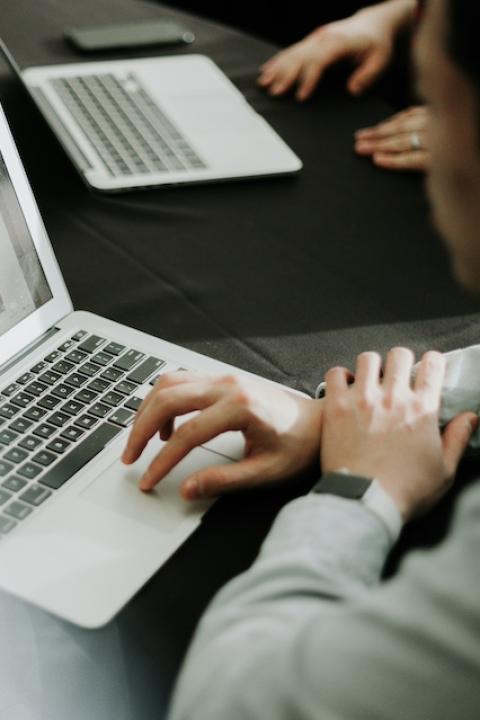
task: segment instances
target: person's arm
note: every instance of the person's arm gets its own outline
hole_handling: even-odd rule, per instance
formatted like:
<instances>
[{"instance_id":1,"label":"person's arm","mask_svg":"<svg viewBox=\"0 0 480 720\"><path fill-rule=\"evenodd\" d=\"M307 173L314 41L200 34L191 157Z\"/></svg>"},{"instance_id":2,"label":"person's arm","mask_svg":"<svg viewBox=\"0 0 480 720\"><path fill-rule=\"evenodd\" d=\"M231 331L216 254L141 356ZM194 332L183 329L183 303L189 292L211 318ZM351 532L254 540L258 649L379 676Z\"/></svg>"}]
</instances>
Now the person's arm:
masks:
<instances>
[{"instance_id":1,"label":"person's arm","mask_svg":"<svg viewBox=\"0 0 480 720\"><path fill-rule=\"evenodd\" d=\"M267 61L260 69L258 83L273 95L282 95L297 84L296 98L303 101L310 97L326 70L332 65L342 60L352 60L356 67L348 82L348 91L355 95L359 95L370 86L387 67L392 57L395 38L401 29L413 22L417 5L415 0L386 0L388 1L364 8L350 17L319 27L299 42L281 51Z\"/></svg>"},{"instance_id":2,"label":"person's arm","mask_svg":"<svg viewBox=\"0 0 480 720\"><path fill-rule=\"evenodd\" d=\"M279 516L253 567L222 590L205 614L189 652L174 695L169 720L319 720L401 720L416 718L442 720L473 720L480 701L480 647L477 630L480 622L480 607L478 603L480 538L478 526L480 495L478 488L470 503L466 499L449 542L437 551L417 553L405 564L398 579L379 586L380 572L389 548L389 539L381 522L357 502L326 496L309 496L287 506Z\"/></svg>"}]
</instances>

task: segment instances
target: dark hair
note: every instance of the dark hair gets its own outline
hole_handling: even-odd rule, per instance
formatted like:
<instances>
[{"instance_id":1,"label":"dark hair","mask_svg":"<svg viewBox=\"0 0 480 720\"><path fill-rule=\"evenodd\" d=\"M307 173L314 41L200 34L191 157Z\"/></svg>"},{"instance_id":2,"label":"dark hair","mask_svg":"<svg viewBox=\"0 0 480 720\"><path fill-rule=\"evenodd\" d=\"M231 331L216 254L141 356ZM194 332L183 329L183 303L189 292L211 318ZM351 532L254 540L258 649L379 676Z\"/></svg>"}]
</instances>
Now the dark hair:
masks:
<instances>
[{"instance_id":1,"label":"dark hair","mask_svg":"<svg viewBox=\"0 0 480 720\"><path fill-rule=\"evenodd\" d=\"M465 73L474 84L480 94L480 44L479 40L480 18L480 3L476 0L447 0L448 28L448 50L454 61Z\"/></svg>"}]
</instances>

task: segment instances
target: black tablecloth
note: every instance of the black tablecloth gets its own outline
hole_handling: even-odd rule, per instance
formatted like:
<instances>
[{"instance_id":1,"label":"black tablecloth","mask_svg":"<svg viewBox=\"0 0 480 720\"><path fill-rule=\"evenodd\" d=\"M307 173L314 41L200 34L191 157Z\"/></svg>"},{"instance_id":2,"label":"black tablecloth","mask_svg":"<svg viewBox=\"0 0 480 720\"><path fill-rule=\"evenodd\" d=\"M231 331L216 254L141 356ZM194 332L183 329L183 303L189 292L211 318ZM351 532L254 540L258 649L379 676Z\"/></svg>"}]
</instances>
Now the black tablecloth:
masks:
<instances>
[{"instance_id":1,"label":"black tablecloth","mask_svg":"<svg viewBox=\"0 0 480 720\"><path fill-rule=\"evenodd\" d=\"M6 63L0 65L0 95L76 308L87 309L311 393L330 364L353 364L356 353L367 348L384 351L394 344L407 343L419 352L430 347L445 350L476 341L480 333L476 304L457 289L451 277L446 255L430 225L421 177L387 174L352 154L353 130L387 116L392 109L374 94L353 101L333 79L304 106L290 98L272 99L254 85L258 66L272 54L275 47L220 26L181 15L198 37L193 47L169 52L204 52L219 64L250 102L269 121L305 163L302 173L295 177L154 190L111 196L93 194L86 188ZM197 532L121 614L118 621L136 704L136 720L161 716L178 665L199 614L218 586L250 564L279 506L297 489L248 494L217 503ZM173 11L133 0L17 0L13 3L2 0L0 33L21 67L79 60L61 38L64 26L180 15ZM446 511L442 510L406 534L405 544L431 541L439 534Z\"/></svg>"}]
</instances>

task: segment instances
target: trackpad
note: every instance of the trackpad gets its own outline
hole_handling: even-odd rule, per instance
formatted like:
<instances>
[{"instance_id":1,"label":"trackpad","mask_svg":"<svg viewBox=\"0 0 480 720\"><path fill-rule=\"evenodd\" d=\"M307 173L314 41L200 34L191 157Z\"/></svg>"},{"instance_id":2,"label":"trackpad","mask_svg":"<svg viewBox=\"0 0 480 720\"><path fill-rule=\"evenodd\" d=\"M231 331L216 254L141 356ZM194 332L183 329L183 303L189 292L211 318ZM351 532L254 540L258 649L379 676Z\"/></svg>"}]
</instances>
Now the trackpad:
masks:
<instances>
[{"instance_id":1,"label":"trackpad","mask_svg":"<svg viewBox=\"0 0 480 720\"><path fill-rule=\"evenodd\" d=\"M193 450L161 481L153 491L146 493L139 490L138 483L142 475L164 444L154 438L148 445L139 460L133 466L125 466L118 460L109 466L88 486L81 493L82 499L100 506L111 512L118 513L143 525L148 525L157 531L169 533L186 519L195 516L201 516L212 503L204 501L184 501L178 492L182 481L193 472L206 468L230 463L225 457L200 447Z\"/></svg>"}]
</instances>

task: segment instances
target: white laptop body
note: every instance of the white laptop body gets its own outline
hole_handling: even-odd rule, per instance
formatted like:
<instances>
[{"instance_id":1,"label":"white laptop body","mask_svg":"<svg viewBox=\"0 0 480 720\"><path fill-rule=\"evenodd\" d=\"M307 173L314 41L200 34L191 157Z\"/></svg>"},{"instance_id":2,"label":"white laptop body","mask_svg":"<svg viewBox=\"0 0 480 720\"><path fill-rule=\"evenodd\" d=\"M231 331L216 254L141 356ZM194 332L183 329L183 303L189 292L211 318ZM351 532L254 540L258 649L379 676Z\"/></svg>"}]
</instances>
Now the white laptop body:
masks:
<instances>
[{"instance_id":1,"label":"white laptop body","mask_svg":"<svg viewBox=\"0 0 480 720\"><path fill-rule=\"evenodd\" d=\"M294 173L301 169L302 162L254 109L212 60L205 56L193 55L106 62L94 62L30 68L19 72L23 82L84 179L94 189L110 192L155 186L224 180ZM158 133L167 139L157 158L158 141ZM135 148L134 157L125 152L125 140ZM111 119L106 120L104 113L108 105Z\"/></svg>"},{"instance_id":2,"label":"white laptop body","mask_svg":"<svg viewBox=\"0 0 480 720\"><path fill-rule=\"evenodd\" d=\"M76 440L46 468L33 461L34 470L39 472L16 493L9 488L27 480L20 475L27 461L10 460L20 452L23 435L13 433L13 441L0 446L0 558L0 588L79 625L92 628L107 623L195 529L207 508L206 504L184 502L178 494L179 483L193 470L241 458L244 447L241 434L229 433L194 451L150 494L142 494L137 487L138 479L161 446L159 438L151 441L139 462L127 469L119 460L129 432L128 427L115 426L115 419L127 413L123 399ZM107 347L122 346L164 361L160 373L186 368L208 373L231 372L234 368L90 313L74 312L50 243L2 111L0 112L0 434L24 424L28 413L51 392L50 386L42 393L43 379L74 357L81 356L84 338L101 337L98 360L106 361ZM93 442L101 427L115 429L106 446L57 490L45 484L71 460L81 443ZM40 422L48 426L67 415L63 408L78 396L76 391L43 416ZM30 505L21 496L34 485L50 494L38 507ZM44 453L76 420L74 415L34 452ZM128 378L126 374L97 395L100 405L106 403L107 393L113 391ZM4 417L5 407L27 399L27 403L12 418ZM151 388L148 378L135 388L133 395L142 398ZM9 514L13 502L15 511L28 506L28 516L18 520ZM65 343L73 343L59 359L49 356ZM101 376L102 368L82 385L83 390ZM38 421L25 433L33 437ZM61 377L64 388L72 372ZM87 333L79 340L73 341L80 330ZM85 358L92 364L95 352ZM28 395L34 392L38 395L28 402ZM55 452L38 457L50 459ZM80 364L72 368L78 376ZM47 365L40 372L38 363Z\"/></svg>"}]
</instances>

